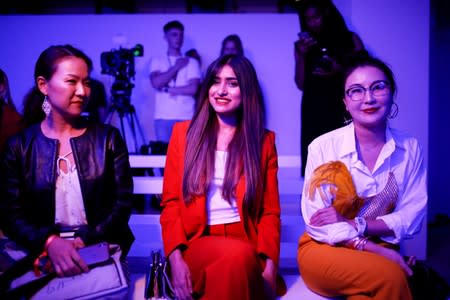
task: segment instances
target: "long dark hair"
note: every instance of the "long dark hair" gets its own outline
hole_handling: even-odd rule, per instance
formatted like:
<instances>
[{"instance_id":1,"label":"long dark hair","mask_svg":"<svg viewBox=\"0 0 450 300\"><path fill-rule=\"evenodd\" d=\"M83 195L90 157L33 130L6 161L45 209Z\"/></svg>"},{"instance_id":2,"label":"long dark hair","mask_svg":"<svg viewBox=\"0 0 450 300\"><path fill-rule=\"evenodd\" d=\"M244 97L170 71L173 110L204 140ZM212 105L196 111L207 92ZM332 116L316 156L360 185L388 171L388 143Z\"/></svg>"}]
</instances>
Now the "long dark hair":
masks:
<instances>
[{"instance_id":1,"label":"long dark hair","mask_svg":"<svg viewBox=\"0 0 450 300\"><path fill-rule=\"evenodd\" d=\"M183 195L186 203L190 203L195 195L205 195L214 173L214 162L217 139L218 123L216 114L209 102L209 90L220 70L226 65L232 68L239 84L242 100L242 105L238 112L238 118L237 127L233 138L228 146L228 154L222 192L223 198L230 202L235 195L235 188L241 175L245 175L246 183L246 189L244 199L244 207L249 216L257 218L260 210L262 201L261 192L262 188L261 159L262 144L265 131L265 111L263 97L255 69L247 58L237 55L227 55L219 58L210 65L200 91L199 104L191 122L187 133L184 171L183 178Z\"/></svg>"},{"instance_id":2,"label":"long dark hair","mask_svg":"<svg viewBox=\"0 0 450 300\"><path fill-rule=\"evenodd\" d=\"M231 34L224 38L224 39L222 42L221 50L220 55L224 55L224 52L226 44L231 41L232 42L233 42L237 50L237 55L239 55L243 56L244 54L243 46L242 42L240 38L237 34Z\"/></svg>"},{"instance_id":3,"label":"long dark hair","mask_svg":"<svg viewBox=\"0 0 450 300\"><path fill-rule=\"evenodd\" d=\"M343 17L337 8L331 0L302 0L296 6L302 31L308 31L318 42L321 47L325 47L329 50L333 51L336 55L342 55L354 49L354 44L351 33L348 28ZM310 31L307 25L305 15L306 11L310 8L316 8L322 16L322 29L320 33L315 33Z\"/></svg>"},{"instance_id":4,"label":"long dark hair","mask_svg":"<svg viewBox=\"0 0 450 300\"><path fill-rule=\"evenodd\" d=\"M34 76L35 84L33 88L31 88L24 98L23 105L24 119L26 126L38 123L45 119L45 115L41 108L44 99L44 95L40 91L37 86L37 78L41 76L47 80L50 80L56 71L60 60L67 57L76 57L85 61L89 69L92 63L88 56L80 50L71 45L65 44L67 45L53 45L44 50L40 55L35 65Z\"/></svg>"}]
</instances>

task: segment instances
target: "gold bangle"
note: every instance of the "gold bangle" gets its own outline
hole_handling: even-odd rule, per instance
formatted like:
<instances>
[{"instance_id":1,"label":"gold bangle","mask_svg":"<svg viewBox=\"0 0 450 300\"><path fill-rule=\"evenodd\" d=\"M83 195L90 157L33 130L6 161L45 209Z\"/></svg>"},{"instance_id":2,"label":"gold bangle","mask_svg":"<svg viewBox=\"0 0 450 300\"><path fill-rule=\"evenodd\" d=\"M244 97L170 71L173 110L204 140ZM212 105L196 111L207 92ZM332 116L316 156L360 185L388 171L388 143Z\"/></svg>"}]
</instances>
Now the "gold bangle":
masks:
<instances>
[{"instance_id":1,"label":"gold bangle","mask_svg":"<svg viewBox=\"0 0 450 300\"><path fill-rule=\"evenodd\" d=\"M368 237L364 237L358 236L351 239L345 243L345 246L351 249L357 250L359 251L363 251L367 243L369 238Z\"/></svg>"}]
</instances>

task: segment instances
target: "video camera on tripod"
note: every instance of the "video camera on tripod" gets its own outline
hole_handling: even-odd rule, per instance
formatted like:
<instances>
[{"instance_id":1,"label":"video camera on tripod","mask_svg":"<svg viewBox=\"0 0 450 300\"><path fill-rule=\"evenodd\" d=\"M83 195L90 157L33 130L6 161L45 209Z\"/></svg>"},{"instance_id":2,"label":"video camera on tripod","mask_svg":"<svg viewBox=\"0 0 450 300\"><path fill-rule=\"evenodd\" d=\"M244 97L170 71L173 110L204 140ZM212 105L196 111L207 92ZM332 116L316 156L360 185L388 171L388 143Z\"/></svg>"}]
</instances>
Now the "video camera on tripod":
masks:
<instances>
[{"instance_id":1,"label":"video camera on tripod","mask_svg":"<svg viewBox=\"0 0 450 300\"><path fill-rule=\"evenodd\" d=\"M143 142L144 140L143 134L136 115L134 107L131 103L131 96L134 85L131 80L135 75L135 64L134 57L143 57L143 47L141 44L137 44L136 46L130 49L122 48L101 53L101 73L111 75L115 77L115 79L111 87L111 105L108 110L108 114L105 121L109 124L115 111L119 114L121 130L122 135L126 143L125 129L124 131L123 117L127 117L131 132L134 140L136 153L138 150L138 146L136 138L135 125L137 126Z\"/></svg>"},{"instance_id":2,"label":"video camera on tripod","mask_svg":"<svg viewBox=\"0 0 450 300\"><path fill-rule=\"evenodd\" d=\"M116 106L120 114L124 110L126 111L127 107L130 103L131 92L134 85L131 81L135 74L135 66L134 57L143 57L143 45L137 44L134 48L128 49L122 48L101 53L101 65L102 69L101 73L111 75L116 78L111 87L112 104Z\"/></svg>"}]
</instances>

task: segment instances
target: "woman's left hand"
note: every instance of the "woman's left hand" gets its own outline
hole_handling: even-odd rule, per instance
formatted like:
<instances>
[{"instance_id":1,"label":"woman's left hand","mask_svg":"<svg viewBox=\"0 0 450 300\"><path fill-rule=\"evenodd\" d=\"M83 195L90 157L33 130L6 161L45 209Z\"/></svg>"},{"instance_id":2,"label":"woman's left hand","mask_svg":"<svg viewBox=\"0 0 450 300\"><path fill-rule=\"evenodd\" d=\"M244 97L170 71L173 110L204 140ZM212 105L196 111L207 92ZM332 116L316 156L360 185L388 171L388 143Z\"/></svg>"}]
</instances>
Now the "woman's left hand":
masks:
<instances>
[{"instance_id":1,"label":"woman's left hand","mask_svg":"<svg viewBox=\"0 0 450 300\"><path fill-rule=\"evenodd\" d=\"M322 226L339 222L347 222L349 221L345 218L338 212L336 210L333 206L329 206L331 207L323 208L318 210L311 216L310 221L310 225L315 226Z\"/></svg>"},{"instance_id":2,"label":"woman's left hand","mask_svg":"<svg viewBox=\"0 0 450 300\"><path fill-rule=\"evenodd\" d=\"M77 249L84 245L81 239L79 239L72 241L63 239L58 236L52 240L49 244L47 248L48 255L52 263L53 268L59 277L68 276L73 276L79 274L83 272L88 272L89 268L78 253Z\"/></svg>"},{"instance_id":3,"label":"woman's left hand","mask_svg":"<svg viewBox=\"0 0 450 300\"><path fill-rule=\"evenodd\" d=\"M276 283L277 269L272 259L268 258L267 257L264 270L262 274L265 284L268 289L268 293L273 294L274 297L276 293Z\"/></svg>"}]
</instances>

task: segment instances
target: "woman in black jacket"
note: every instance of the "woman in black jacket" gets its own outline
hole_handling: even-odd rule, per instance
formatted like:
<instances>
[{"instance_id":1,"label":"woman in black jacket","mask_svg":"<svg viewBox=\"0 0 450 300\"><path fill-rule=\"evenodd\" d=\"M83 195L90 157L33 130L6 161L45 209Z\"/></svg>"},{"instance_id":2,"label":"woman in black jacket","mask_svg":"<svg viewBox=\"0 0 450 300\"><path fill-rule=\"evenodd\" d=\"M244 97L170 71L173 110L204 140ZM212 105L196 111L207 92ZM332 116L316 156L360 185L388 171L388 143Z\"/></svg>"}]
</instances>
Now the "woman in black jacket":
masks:
<instances>
[{"instance_id":1,"label":"woman in black jacket","mask_svg":"<svg viewBox=\"0 0 450 300\"><path fill-rule=\"evenodd\" d=\"M118 130L112 126L95 124L84 124L79 117L90 95L88 58L83 52L69 45L50 46L43 51L36 62L35 71L35 87L25 104L25 111L29 113L38 106L41 111L32 113L40 122L31 126L8 141L8 145L1 161L0 202L1 226L7 236L37 255L45 250L51 260L53 269L59 276L71 276L87 270L87 266L75 249L101 241L118 244L122 247L124 258L134 239L128 224L131 208L131 198L133 187L127 148ZM60 238L60 232L69 227L74 236L71 240Z\"/></svg>"}]
</instances>

